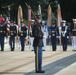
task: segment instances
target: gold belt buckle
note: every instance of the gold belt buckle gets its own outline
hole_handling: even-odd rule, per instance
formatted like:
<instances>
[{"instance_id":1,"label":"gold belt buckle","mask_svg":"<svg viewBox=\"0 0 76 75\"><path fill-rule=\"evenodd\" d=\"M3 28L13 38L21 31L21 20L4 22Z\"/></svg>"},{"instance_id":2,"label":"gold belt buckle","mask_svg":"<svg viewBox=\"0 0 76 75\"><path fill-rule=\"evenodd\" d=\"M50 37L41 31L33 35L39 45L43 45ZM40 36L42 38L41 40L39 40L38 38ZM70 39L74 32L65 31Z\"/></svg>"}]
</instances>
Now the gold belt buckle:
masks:
<instances>
[{"instance_id":1,"label":"gold belt buckle","mask_svg":"<svg viewBox=\"0 0 76 75\"><path fill-rule=\"evenodd\" d=\"M20 35L23 36L23 34Z\"/></svg>"},{"instance_id":2,"label":"gold belt buckle","mask_svg":"<svg viewBox=\"0 0 76 75\"><path fill-rule=\"evenodd\" d=\"M63 36L65 36L65 34L63 32Z\"/></svg>"},{"instance_id":3,"label":"gold belt buckle","mask_svg":"<svg viewBox=\"0 0 76 75\"><path fill-rule=\"evenodd\" d=\"M10 34L13 35L13 33Z\"/></svg>"},{"instance_id":4,"label":"gold belt buckle","mask_svg":"<svg viewBox=\"0 0 76 75\"><path fill-rule=\"evenodd\" d=\"M55 36L55 34L53 34L51 35Z\"/></svg>"}]
</instances>

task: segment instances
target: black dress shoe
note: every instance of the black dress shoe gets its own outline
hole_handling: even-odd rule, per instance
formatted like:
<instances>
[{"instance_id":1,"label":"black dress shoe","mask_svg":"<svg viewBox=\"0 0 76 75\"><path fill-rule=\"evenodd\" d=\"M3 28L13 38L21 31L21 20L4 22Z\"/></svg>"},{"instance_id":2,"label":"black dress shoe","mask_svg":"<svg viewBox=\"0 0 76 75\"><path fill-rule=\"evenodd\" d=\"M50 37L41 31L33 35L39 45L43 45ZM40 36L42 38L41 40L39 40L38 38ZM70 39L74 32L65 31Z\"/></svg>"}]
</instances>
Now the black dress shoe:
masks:
<instances>
[{"instance_id":1,"label":"black dress shoe","mask_svg":"<svg viewBox=\"0 0 76 75\"><path fill-rule=\"evenodd\" d=\"M56 49L53 49L53 51L56 51Z\"/></svg>"},{"instance_id":2,"label":"black dress shoe","mask_svg":"<svg viewBox=\"0 0 76 75\"><path fill-rule=\"evenodd\" d=\"M41 50L44 51L46 50Z\"/></svg>"},{"instance_id":3,"label":"black dress shoe","mask_svg":"<svg viewBox=\"0 0 76 75\"><path fill-rule=\"evenodd\" d=\"M3 51L5 50L0 50Z\"/></svg>"},{"instance_id":4,"label":"black dress shoe","mask_svg":"<svg viewBox=\"0 0 76 75\"><path fill-rule=\"evenodd\" d=\"M10 51L15 51L13 49Z\"/></svg>"},{"instance_id":5,"label":"black dress shoe","mask_svg":"<svg viewBox=\"0 0 76 75\"><path fill-rule=\"evenodd\" d=\"M65 51L67 50L62 50Z\"/></svg>"},{"instance_id":6,"label":"black dress shoe","mask_svg":"<svg viewBox=\"0 0 76 75\"><path fill-rule=\"evenodd\" d=\"M20 50L23 51L25 50Z\"/></svg>"},{"instance_id":7,"label":"black dress shoe","mask_svg":"<svg viewBox=\"0 0 76 75\"><path fill-rule=\"evenodd\" d=\"M35 50L30 50L33 51Z\"/></svg>"},{"instance_id":8,"label":"black dress shoe","mask_svg":"<svg viewBox=\"0 0 76 75\"><path fill-rule=\"evenodd\" d=\"M36 71L36 73L45 73L45 71L41 70L40 71Z\"/></svg>"},{"instance_id":9,"label":"black dress shoe","mask_svg":"<svg viewBox=\"0 0 76 75\"><path fill-rule=\"evenodd\" d=\"M10 50L13 52L15 50Z\"/></svg>"},{"instance_id":10,"label":"black dress shoe","mask_svg":"<svg viewBox=\"0 0 76 75\"><path fill-rule=\"evenodd\" d=\"M76 50L72 50L75 51L76 51Z\"/></svg>"}]
</instances>

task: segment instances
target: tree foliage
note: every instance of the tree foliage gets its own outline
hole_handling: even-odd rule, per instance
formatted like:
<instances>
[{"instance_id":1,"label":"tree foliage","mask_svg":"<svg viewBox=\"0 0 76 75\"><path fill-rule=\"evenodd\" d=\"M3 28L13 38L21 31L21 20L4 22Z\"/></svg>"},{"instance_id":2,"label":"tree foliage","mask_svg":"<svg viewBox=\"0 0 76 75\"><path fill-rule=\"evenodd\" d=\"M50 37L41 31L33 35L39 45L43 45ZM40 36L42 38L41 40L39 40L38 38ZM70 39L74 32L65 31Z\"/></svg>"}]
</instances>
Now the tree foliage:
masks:
<instances>
[{"instance_id":1,"label":"tree foliage","mask_svg":"<svg viewBox=\"0 0 76 75\"><path fill-rule=\"evenodd\" d=\"M62 15L62 18L68 21L69 21L73 18L76 18L76 0L0 0L0 13L4 14L2 15L4 16L8 16L8 7L10 4L11 10L10 9L11 15L10 13L11 17L11 20L17 20L17 16L18 6L21 5L22 6L24 19L28 20L27 19L27 13L28 15L27 10L27 8L25 4L26 1L28 5L29 4L36 15L37 13L38 5L40 4L42 9L42 13L43 19L47 19L47 9L49 5L52 7L52 11L54 16L56 16L57 11L56 13L58 1L60 3Z\"/></svg>"}]
</instances>

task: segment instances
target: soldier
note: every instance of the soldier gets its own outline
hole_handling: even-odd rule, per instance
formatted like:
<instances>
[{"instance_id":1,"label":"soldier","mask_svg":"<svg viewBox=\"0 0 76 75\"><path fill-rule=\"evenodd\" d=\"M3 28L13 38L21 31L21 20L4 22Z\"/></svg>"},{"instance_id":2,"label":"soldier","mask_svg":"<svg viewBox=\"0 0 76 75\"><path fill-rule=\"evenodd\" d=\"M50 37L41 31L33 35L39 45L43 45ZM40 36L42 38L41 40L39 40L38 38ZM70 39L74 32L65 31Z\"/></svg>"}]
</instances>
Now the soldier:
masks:
<instances>
[{"instance_id":1,"label":"soldier","mask_svg":"<svg viewBox=\"0 0 76 75\"><path fill-rule=\"evenodd\" d=\"M18 31L18 26L15 21L13 22L17 29L17 35L15 39L15 43L16 41L15 46L17 47L21 47L19 46L19 42Z\"/></svg>"},{"instance_id":2,"label":"soldier","mask_svg":"<svg viewBox=\"0 0 76 75\"><path fill-rule=\"evenodd\" d=\"M39 23L40 24L41 21L39 19L38 22L38 23L37 23L35 23L35 25L33 27L32 32L34 39L33 43L35 55L35 69L36 73L44 73L44 71L42 69L42 52L43 40L42 41L43 37L43 32L41 30L41 25L39 25L38 24Z\"/></svg>"},{"instance_id":3,"label":"soldier","mask_svg":"<svg viewBox=\"0 0 76 75\"><path fill-rule=\"evenodd\" d=\"M41 27L43 34L44 32L43 41L43 45L42 50L45 51L46 49L46 43L48 35L47 25L46 27L45 22L46 21L42 21L42 26Z\"/></svg>"},{"instance_id":4,"label":"soldier","mask_svg":"<svg viewBox=\"0 0 76 75\"><path fill-rule=\"evenodd\" d=\"M62 20L61 27L61 39L63 50L64 51L68 50L67 49L67 41L68 31L68 27L66 25L66 21L64 20Z\"/></svg>"},{"instance_id":5,"label":"soldier","mask_svg":"<svg viewBox=\"0 0 76 75\"><path fill-rule=\"evenodd\" d=\"M74 26L72 30L73 37L72 42L72 47L75 52L76 50L76 19L73 19L73 22Z\"/></svg>"},{"instance_id":6,"label":"soldier","mask_svg":"<svg viewBox=\"0 0 76 75\"><path fill-rule=\"evenodd\" d=\"M1 21L3 22L0 22L0 41L1 51L4 51L4 39L7 33L7 27L4 25L5 21Z\"/></svg>"},{"instance_id":7,"label":"soldier","mask_svg":"<svg viewBox=\"0 0 76 75\"><path fill-rule=\"evenodd\" d=\"M25 39L27 35L27 28L23 22L22 20L21 25L19 29L19 34L21 46L21 51L24 51L25 43Z\"/></svg>"},{"instance_id":8,"label":"soldier","mask_svg":"<svg viewBox=\"0 0 76 75\"><path fill-rule=\"evenodd\" d=\"M58 27L56 25L54 20L52 21L51 32L51 41L52 47L52 51L56 51L56 47L57 39L56 38L59 34Z\"/></svg>"},{"instance_id":9,"label":"soldier","mask_svg":"<svg viewBox=\"0 0 76 75\"><path fill-rule=\"evenodd\" d=\"M17 29L16 25L14 25L13 21L11 21L9 30L10 30L9 36L11 37L9 38L10 42L9 40L11 51L14 51L15 47L15 38L17 34Z\"/></svg>"},{"instance_id":10,"label":"soldier","mask_svg":"<svg viewBox=\"0 0 76 75\"><path fill-rule=\"evenodd\" d=\"M34 51L33 42L34 38L32 34L32 29L34 25L34 22L36 21L32 20L31 21L30 32L30 41L31 47L31 51Z\"/></svg>"}]
</instances>

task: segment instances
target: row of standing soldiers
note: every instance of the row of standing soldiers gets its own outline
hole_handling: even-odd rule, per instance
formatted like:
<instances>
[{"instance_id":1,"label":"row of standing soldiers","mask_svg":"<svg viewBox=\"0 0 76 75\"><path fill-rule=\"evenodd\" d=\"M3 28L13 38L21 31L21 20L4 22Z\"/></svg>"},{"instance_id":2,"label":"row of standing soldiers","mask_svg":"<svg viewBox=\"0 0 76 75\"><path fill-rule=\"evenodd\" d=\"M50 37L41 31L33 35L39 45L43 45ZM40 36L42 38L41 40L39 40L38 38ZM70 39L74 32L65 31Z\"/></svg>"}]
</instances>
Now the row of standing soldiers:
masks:
<instances>
[{"instance_id":1,"label":"row of standing soldiers","mask_svg":"<svg viewBox=\"0 0 76 75\"><path fill-rule=\"evenodd\" d=\"M66 51L67 49L67 39L69 35L69 30L67 25L66 27L66 21L64 20L62 20L61 25L62 26L58 27L54 24L56 23L54 21L51 27L51 36L52 48L53 51L56 51L57 37L59 40L60 46L62 43L62 47L63 51Z\"/></svg>"},{"instance_id":2,"label":"row of standing soldiers","mask_svg":"<svg viewBox=\"0 0 76 75\"><path fill-rule=\"evenodd\" d=\"M21 51L24 51L25 39L25 38L27 34L27 28L23 22L21 22L21 24L19 28L18 28L16 24L13 24L15 23L11 21L10 26L8 26L8 24L4 22L0 23L0 37L1 51L5 50L4 49L4 39L5 35L7 37L9 34L10 38L9 36L10 42L9 40L11 51L14 51L15 47L15 37L17 36L21 37L18 39L20 39L21 47ZM35 56L35 69L36 73L43 73L46 71L42 70L42 48L44 44L43 42L44 34L46 34L42 31L41 27L42 29L41 24L39 19L38 21L40 25L37 25L39 24L35 22L33 27L32 28L32 37L34 37L33 44ZM57 26L56 27L55 22L53 22L51 27L49 28L51 28L50 32L52 45L52 50L55 51L56 51L56 37L57 35L62 37L61 38L61 39L63 47L63 51L66 51L67 49L67 35L68 29L66 25L65 26L65 21L62 21L62 25L60 29L61 30L59 33L59 30Z\"/></svg>"},{"instance_id":3,"label":"row of standing soldiers","mask_svg":"<svg viewBox=\"0 0 76 75\"><path fill-rule=\"evenodd\" d=\"M41 24L41 29L43 31L44 34L44 36L43 36L43 46L42 49L44 51L46 50L46 45L47 44L46 41L49 38L51 39L52 49L53 51L56 51L57 41L60 43L61 46L61 43L62 43L63 51L66 51L67 50L67 39L69 38L69 29L68 26L66 25L66 21L65 20L62 20L61 26L59 27L56 25L54 20L52 21L52 25L51 26L47 28L47 25L45 25L44 21L43 21L40 23ZM34 21L32 22L32 25L31 25L33 27L34 26ZM34 40L34 37L31 36L31 40ZM32 44L31 50L33 50L34 49ZM57 40L58 37L58 40ZM33 42L33 41L30 41ZM33 44L33 43L32 43Z\"/></svg>"},{"instance_id":4,"label":"row of standing soldiers","mask_svg":"<svg viewBox=\"0 0 76 75\"><path fill-rule=\"evenodd\" d=\"M4 22L0 23L0 37L1 51L5 50L4 49L4 39L5 35L7 38L9 34L10 37L9 38L10 47L11 51L14 51L15 47L15 39L16 35L18 40L19 39L21 44L21 51L24 51L25 41L25 39L27 35L27 28L23 22L21 22L21 27L18 28L18 27L15 23L11 21L10 26L9 24ZM60 39L61 38L60 42L61 41L63 47L63 51L66 51L67 49L67 41L68 31L69 33L67 26L65 25L65 21L62 21L62 25L61 28L59 28L57 27L54 21L52 23L52 27L51 25L49 33L48 32L47 28L44 23L44 26L42 23L41 28L44 34L43 39L43 43L44 45L43 50L47 49L46 48L46 40L48 36L48 34L52 35L51 36L51 38L52 50L55 51L56 51L56 47L57 41L56 43L57 39L57 35L59 38ZM17 37L19 36L20 38ZM32 40L35 38L31 39ZM33 50L34 48L31 49ZM60 31L58 30L60 29ZM33 47L33 45L31 46Z\"/></svg>"},{"instance_id":5,"label":"row of standing soldiers","mask_svg":"<svg viewBox=\"0 0 76 75\"><path fill-rule=\"evenodd\" d=\"M38 19L38 23L34 23L33 27L32 28L32 36L31 37L35 38L33 40L33 44L35 56L35 69L36 73L43 73L46 71L42 70L42 52L44 44L43 38L47 36L45 36L45 30L44 33L42 29L44 29L45 29L45 26L42 26L42 22L39 20ZM59 33L59 29L56 25L54 21L52 23L52 27L51 25L49 34L51 35L52 49L54 51L56 51L56 38L58 35L60 39L61 38L63 49L63 51L66 51L67 49L67 40L68 32L67 34L68 30L68 29L66 25L65 26L65 21L62 21L62 26L60 28L61 31ZM61 37L60 38L60 36L61 36ZM43 27L44 27L44 28L43 28Z\"/></svg>"},{"instance_id":6,"label":"row of standing soldiers","mask_svg":"<svg viewBox=\"0 0 76 75\"><path fill-rule=\"evenodd\" d=\"M18 26L12 21L9 23L7 23L4 21L0 23L0 39L1 51L4 51L4 38L6 37L10 38L9 39L9 42L11 51L14 51L15 47L15 38L16 36L18 41L19 40L20 40L21 46L21 51L24 51L25 39L25 38L27 34L27 28L23 22L21 22L21 25L18 29ZM17 37L18 35L20 38ZM9 36L10 37L8 37L8 36Z\"/></svg>"}]
</instances>

